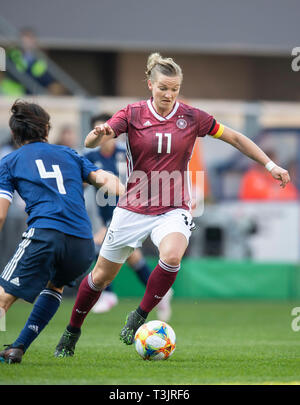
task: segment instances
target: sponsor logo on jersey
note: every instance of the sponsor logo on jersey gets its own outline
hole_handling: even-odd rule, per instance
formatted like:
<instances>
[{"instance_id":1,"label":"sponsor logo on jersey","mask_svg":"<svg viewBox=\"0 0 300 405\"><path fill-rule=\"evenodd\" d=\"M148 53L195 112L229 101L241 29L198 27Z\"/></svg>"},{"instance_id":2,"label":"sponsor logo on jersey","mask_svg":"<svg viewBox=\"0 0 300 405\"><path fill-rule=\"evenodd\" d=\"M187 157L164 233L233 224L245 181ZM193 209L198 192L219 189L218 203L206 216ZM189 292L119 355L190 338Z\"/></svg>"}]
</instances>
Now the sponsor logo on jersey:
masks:
<instances>
[{"instance_id":1,"label":"sponsor logo on jersey","mask_svg":"<svg viewBox=\"0 0 300 405\"><path fill-rule=\"evenodd\" d=\"M145 126L151 126L152 125L150 121L149 120L147 121L142 125Z\"/></svg>"}]
</instances>

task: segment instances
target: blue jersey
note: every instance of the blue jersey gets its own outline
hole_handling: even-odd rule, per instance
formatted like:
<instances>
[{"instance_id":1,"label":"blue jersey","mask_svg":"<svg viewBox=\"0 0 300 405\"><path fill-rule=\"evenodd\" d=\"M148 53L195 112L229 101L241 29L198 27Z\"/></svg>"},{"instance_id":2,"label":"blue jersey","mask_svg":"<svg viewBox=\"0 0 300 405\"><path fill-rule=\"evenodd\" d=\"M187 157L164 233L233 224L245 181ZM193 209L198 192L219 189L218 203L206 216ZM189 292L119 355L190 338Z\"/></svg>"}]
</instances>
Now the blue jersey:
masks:
<instances>
[{"instance_id":1,"label":"blue jersey","mask_svg":"<svg viewBox=\"0 0 300 405\"><path fill-rule=\"evenodd\" d=\"M122 175L122 171L120 167L122 164L126 162L126 149L118 145L117 144L114 151L111 156L106 156L101 153L101 148L87 153L87 154L83 155L88 159L100 169L102 169L106 171L111 172L117 176Z\"/></svg>"},{"instance_id":2,"label":"blue jersey","mask_svg":"<svg viewBox=\"0 0 300 405\"><path fill-rule=\"evenodd\" d=\"M100 169L102 169L112 173L119 177L123 181L125 180L126 172L126 152L125 148L117 144L114 151L111 156L106 156L101 153L101 148L91 151L84 155L88 159ZM113 213L115 206L107 205L105 206L98 206L98 213L104 223L104 225L108 227L111 221ZM115 200L118 201L118 198Z\"/></svg>"},{"instance_id":3,"label":"blue jersey","mask_svg":"<svg viewBox=\"0 0 300 405\"><path fill-rule=\"evenodd\" d=\"M55 229L64 233L85 239L92 238L91 224L86 211L83 193L83 181L86 181L90 172L99 170L96 166L73 150L65 146L53 145L42 142L33 142L25 145L6 156L0 162L0 197L6 198L11 201L15 189L25 201L26 206L25 210L28 215L27 223L29 228Z\"/></svg>"}]
</instances>

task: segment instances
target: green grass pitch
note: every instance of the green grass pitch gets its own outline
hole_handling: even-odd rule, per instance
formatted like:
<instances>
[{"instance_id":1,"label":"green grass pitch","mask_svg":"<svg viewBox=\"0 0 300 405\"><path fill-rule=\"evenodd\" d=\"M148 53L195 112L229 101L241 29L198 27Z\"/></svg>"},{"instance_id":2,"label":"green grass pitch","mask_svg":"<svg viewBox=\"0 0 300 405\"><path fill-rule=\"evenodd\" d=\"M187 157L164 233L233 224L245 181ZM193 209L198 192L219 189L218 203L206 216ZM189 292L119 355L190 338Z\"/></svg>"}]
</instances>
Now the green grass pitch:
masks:
<instances>
[{"instance_id":1,"label":"green grass pitch","mask_svg":"<svg viewBox=\"0 0 300 405\"><path fill-rule=\"evenodd\" d=\"M138 299L123 299L107 314L89 314L83 327L82 335L73 358L57 359L53 356L54 349L69 319L74 299L64 299L58 312L52 321L28 350L21 364L11 365L0 363L0 384L35 384L120 385L150 385L254 384L300 384L299 370L300 332L293 331L291 327L292 319L291 310L300 304L296 302L264 301L210 301L173 299L173 316L169 323L175 330L177 337L177 345L173 356L166 361L152 362L142 360L136 352L134 346L127 346L120 342L119 334L127 313L138 305ZM19 301L8 312L6 322L6 332L0 332L0 344L11 343L17 336L32 308L30 304ZM148 319L155 319L155 310Z\"/></svg>"}]
</instances>

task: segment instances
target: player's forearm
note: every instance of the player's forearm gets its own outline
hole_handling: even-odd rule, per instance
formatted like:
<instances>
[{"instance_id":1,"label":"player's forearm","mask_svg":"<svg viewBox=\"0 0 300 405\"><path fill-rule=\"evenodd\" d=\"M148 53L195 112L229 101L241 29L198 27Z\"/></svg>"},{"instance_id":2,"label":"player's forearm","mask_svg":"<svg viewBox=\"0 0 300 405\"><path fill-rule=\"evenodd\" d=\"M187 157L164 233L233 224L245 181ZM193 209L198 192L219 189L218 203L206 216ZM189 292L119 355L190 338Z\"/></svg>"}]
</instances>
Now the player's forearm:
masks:
<instances>
[{"instance_id":1,"label":"player's forearm","mask_svg":"<svg viewBox=\"0 0 300 405\"><path fill-rule=\"evenodd\" d=\"M117 195L122 196L125 192L125 187L120 181L118 177L113 174L108 172L101 169L100 169L96 172L94 172L90 173L89 178L90 183L97 187L97 188L101 188L104 193L107 193L111 195Z\"/></svg>"},{"instance_id":2,"label":"player's forearm","mask_svg":"<svg viewBox=\"0 0 300 405\"><path fill-rule=\"evenodd\" d=\"M264 166L271 160L263 151L263 150L250 139L244 135L240 133L229 128L224 131L224 138L222 134L222 139L236 148L245 155Z\"/></svg>"},{"instance_id":3,"label":"player's forearm","mask_svg":"<svg viewBox=\"0 0 300 405\"><path fill-rule=\"evenodd\" d=\"M7 215L10 203L8 200L1 198L0 199L0 231L1 231L4 225Z\"/></svg>"},{"instance_id":4,"label":"player's forearm","mask_svg":"<svg viewBox=\"0 0 300 405\"><path fill-rule=\"evenodd\" d=\"M85 142L85 146L89 148L94 148L102 144L115 137L115 133L113 129L106 123L100 125L95 127L93 131L90 132L86 138Z\"/></svg>"},{"instance_id":5,"label":"player's forearm","mask_svg":"<svg viewBox=\"0 0 300 405\"><path fill-rule=\"evenodd\" d=\"M96 135L93 129L87 136L84 142L84 146L88 148L94 148L98 146L99 146L101 139L103 136L102 134Z\"/></svg>"}]
</instances>

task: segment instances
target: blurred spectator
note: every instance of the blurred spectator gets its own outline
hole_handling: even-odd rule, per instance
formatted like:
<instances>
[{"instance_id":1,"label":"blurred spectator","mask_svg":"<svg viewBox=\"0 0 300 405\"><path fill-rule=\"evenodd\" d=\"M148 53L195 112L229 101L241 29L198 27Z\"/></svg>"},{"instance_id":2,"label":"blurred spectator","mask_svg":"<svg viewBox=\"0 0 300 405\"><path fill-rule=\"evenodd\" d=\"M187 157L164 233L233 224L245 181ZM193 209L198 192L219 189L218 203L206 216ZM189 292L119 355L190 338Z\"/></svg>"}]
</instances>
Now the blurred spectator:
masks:
<instances>
[{"instance_id":1,"label":"blurred spectator","mask_svg":"<svg viewBox=\"0 0 300 405\"><path fill-rule=\"evenodd\" d=\"M0 95L9 96L19 97L23 96L26 92L26 90L23 85L19 83L11 78L4 72L0 71Z\"/></svg>"},{"instance_id":2,"label":"blurred spectator","mask_svg":"<svg viewBox=\"0 0 300 405\"><path fill-rule=\"evenodd\" d=\"M76 150L79 146L79 142L78 135L76 131L72 126L67 124L68 125L63 126L60 130L55 141L56 145L64 145Z\"/></svg>"},{"instance_id":3,"label":"blurred spectator","mask_svg":"<svg viewBox=\"0 0 300 405\"><path fill-rule=\"evenodd\" d=\"M274 180L268 171L264 167L257 163L254 163L250 168L243 176L241 182L239 193L239 198L243 200L264 200L283 201L296 200L298 197L298 193L297 189L292 182L288 183L283 190ZM277 163L278 159L273 151L266 151L266 153L270 158Z\"/></svg>"},{"instance_id":4,"label":"blurred spectator","mask_svg":"<svg viewBox=\"0 0 300 405\"><path fill-rule=\"evenodd\" d=\"M14 151L16 148L16 146L13 141L11 137L4 142L4 143L0 145L0 160L5 156L10 153Z\"/></svg>"},{"instance_id":5,"label":"blurred spectator","mask_svg":"<svg viewBox=\"0 0 300 405\"><path fill-rule=\"evenodd\" d=\"M28 75L37 83L48 90L52 95L60 95L65 93L64 87L53 78L48 69L47 61L42 57L40 56L37 38L33 30L29 28L21 30L20 35L21 46L19 47L12 48L8 50L7 55L14 64L17 70L22 73L26 73ZM30 94L29 88L25 91Z\"/></svg>"}]
</instances>

